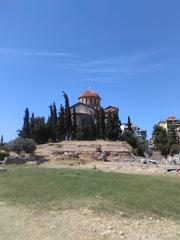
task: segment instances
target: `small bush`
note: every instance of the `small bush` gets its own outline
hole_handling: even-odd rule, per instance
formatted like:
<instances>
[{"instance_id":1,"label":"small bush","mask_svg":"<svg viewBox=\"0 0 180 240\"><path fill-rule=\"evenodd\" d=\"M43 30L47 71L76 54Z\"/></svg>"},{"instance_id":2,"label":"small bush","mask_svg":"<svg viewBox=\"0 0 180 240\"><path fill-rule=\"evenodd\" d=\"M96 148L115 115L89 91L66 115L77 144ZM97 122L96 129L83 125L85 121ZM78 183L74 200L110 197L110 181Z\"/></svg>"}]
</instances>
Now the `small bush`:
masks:
<instances>
[{"instance_id":1,"label":"small bush","mask_svg":"<svg viewBox=\"0 0 180 240\"><path fill-rule=\"evenodd\" d=\"M6 143L5 150L6 148L9 152L10 151L17 153L19 155L23 156L27 153L28 154L32 154L34 153L36 149L36 145L34 141L35 140L30 139L26 139L20 137L16 138L16 139L12 141L7 144Z\"/></svg>"},{"instance_id":2,"label":"small bush","mask_svg":"<svg viewBox=\"0 0 180 240\"><path fill-rule=\"evenodd\" d=\"M35 140L29 139L24 139L23 145L23 149L25 153L29 154L33 154L34 153L36 149L36 145L34 141Z\"/></svg>"},{"instance_id":3,"label":"small bush","mask_svg":"<svg viewBox=\"0 0 180 240\"><path fill-rule=\"evenodd\" d=\"M0 161L3 161L5 157L9 156L9 153L3 150L0 150Z\"/></svg>"}]
</instances>

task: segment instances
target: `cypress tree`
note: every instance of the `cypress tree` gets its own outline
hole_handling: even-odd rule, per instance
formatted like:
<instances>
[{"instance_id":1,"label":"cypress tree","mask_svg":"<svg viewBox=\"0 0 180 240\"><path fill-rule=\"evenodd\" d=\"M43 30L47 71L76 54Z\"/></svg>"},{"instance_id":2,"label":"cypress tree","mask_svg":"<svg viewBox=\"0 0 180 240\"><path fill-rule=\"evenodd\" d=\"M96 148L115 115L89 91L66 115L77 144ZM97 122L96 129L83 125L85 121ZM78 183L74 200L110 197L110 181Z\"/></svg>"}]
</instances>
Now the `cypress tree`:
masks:
<instances>
[{"instance_id":1,"label":"cypress tree","mask_svg":"<svg viewBox=\"0 0 180 240\"><path fill-rule=\"evenodd\" d=\"M99 112L99 120L100 134L100 139L106 139L106 134L105 119L105 115L104 110L102 107Z\"/></svg>"},{"instance_id":2,"label":"cypress tree","mask_svg":"<svg viewBox=\"0 0 180 240\"><path fill-rule=\"evenodd\" d=\"M93 118L92 112L90 117L89 124L89 140L95 140L96 138L96 126L94 120L94 116Z\"/></svg>"},{"instance_id":3,"label":"cypress tree","mask_svg":"<svg viewBox=\"0 0 180 240\"><path fill-rule=\"evenodd\" d=\"M77 124L76 111L74 107L73 106L72 119L72 138L73 140L77 139Z\"/></svg>"},{"instance_id":4,"label":"cypress tree","mask_svg":"<svg viewBox=\"0 0 180 240\"><path fill-rule=\"evenodd\" d=\"M57 135L56 131L57 119L57 110L55 102L52 102L54 103L49 106L50 112L50 116L48 117L47 126L49 139L50 139L54 142L56 142Z\"/></svg>"},{"instance_id":5,"label":"cypress tree","mask_svg":"<svg viewBox=\"0 0 180 240\"><path fill-rule=\"evenodd\" d=\"M34 138L34 132L35 120L35 116L33 112L30 119L30 135L33 140Z\"/></svg>"},{"instance_id":6,"label":"cypress tree","mask_svg":"<svg viewBox=\"0 0 180 240\"><path fill-rule=\"evenodd\" d=\"M2 147L4 144L3 135L1 135L0 146Z\"/></svg>"},{"instance_id":7,"label":"cypress tree","mask_svg":"<svg viewBox=\"0 0 180 240\"><path fill-rule=\"evenodd\" d=\"M53 114L53 110L52 103L49 107L50 115L48 118L47 126L48 130L48 135L50 140L53 141L53 131L52 122Z\"/></svg>"},{"instance_id":8,"label":"cypress tree","mask_svg":"<svg viewBox=\"0 0 180 240\"><path fill-rule=\"evenodd\" d=\"M51 125L52 129L52 138L55 143L56 141L57 135L56 131L57 119L57 110L55 102L53 102L52 109L52 117L51 115L52 122L51 120L52 127Z\"/></svg>"},{"instance_id":9,"label":"cypress tree","mask_svg":"<svg viewBox=\"0 0 180 240\"><path fill-rule=\"evenodd\" d=\"M30 129L29 114L29 109L27 108L26 107L25 112L24 121L22 130L21 134L23 138L30 138Z\"/></svg>"},{"instance_id":10,"label":"cypress tree","mask_svg":"<svg viewBox=\"0 0 180 240\"><path fill-rule=\"evenodd\" d=\"M110 112L108 112L107 120L106 127L106 135L109 140L115 140L116 139L114 135L114 121L112 116Z\"/></svg>"},{"instance_id":11,"label":"cypress tree","mask_svg":"<svg viewBox=\"0 0 180 240\"><path fill-rule=\"evenodd\" d=\"M129 116L128 117L128 131L133 132L131 120Z\"/></svg>"},{"instance_id":12,"label":"cypress tree","mask_svg":"<svg viewBox=\"0 0 180 240\"><path fill-rule=\"evenodd\" d=\"M113 116L114 128L114 139L116 140L121 139L121 134L122 132L120 127L121 125L121 121L120 123L118 112L114 112L116 113L113 113L112 118Z\"/></svg>"},{"instance_id":13,"label":"cypress tree","mask_svg":"<svg viewBox=\"0 0 180 240\"><path fill-rule=\"evenodd\" d=\"M70 108L68 95L64 92L63 91L63 95L65 103L65 122L66 138L69 140L71 138L72 132L72 125L71 116L71 112Z\"/></svg>"},{"instance_id":14,"label":"cypress tree","mask_svg":"<svg viewBox=\"0 0 180 240\"><path fill-rule=\"evenodd\" d=\"M100 116L99 111L97 108L95 115L95 119L96 133L96 139L100 139Z\"/></svg>"},{"instance_id":15,"label":"cypress tree","mask_svg":"<svg viewBox=\"0 0 180 240\"><path fill-rule=\"evenodd\" d=\"M53 102L52 109L52 115L53 113L52 117L54 125L58 124L57 123L57 110L55 102Z\"/></svg>"},{"instance_id":16,"label":"cypress tree","mask_svg":"<svg viewBox=\"0 0 180 240\"><path fill-rule=\"evenodd\" d=\"M58 116L57 124L56 127L58 141L59 140L61 141L65 139L65 133L66 135L65 130L65 111L63 106L61 104L60 110Z\"/></svg>"},{"instance_id":17,"label":"cypress tree","mask_svg":"<svg viewBox=\"0 0 180 240\"><path fill-rule=\"evenodd\" d=\"M80 140L89 140L89 133L88 128L85 123L83 118L80 117L80 119L78 123L77 130L77 139Z\"/></svg>"}]
</instances>

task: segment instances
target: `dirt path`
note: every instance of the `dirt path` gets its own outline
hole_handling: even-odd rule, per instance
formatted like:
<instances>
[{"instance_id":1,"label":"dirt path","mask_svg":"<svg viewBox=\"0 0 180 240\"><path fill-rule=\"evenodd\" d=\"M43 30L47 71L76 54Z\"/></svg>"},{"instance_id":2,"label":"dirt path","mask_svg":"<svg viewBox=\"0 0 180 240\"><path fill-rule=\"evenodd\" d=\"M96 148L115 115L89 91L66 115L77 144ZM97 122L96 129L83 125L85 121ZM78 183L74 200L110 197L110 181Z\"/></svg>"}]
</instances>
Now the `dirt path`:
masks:
<instances>
[{"instance_id":1,"label":"dirt path","mask_svg":"<svg viewBox=\"0 0 180 240\"><path fill-rule=\"evenodd\" d=\"M39 212L19 207L8 206L4 203L0 203L0 240L53 240L86 240L103 240L112 239L117 240L121 239L132 240L176 240L180 239L180 223L171 221L164 219L131 219L124 217L122 212L114 216L110 215L103 215L99 216L88 209L70 210L55 212Z\"/></svg>"},{"instance_id":2,"label":"dirt path","mask_svg":"<svg viewBox=\"0 0 180 240\"><path fill-rule=\"evenodd\" d=\"M41 167L50 168L66 168L87 169L95 169L107 172L127 173L130 174L144 174L157 175L161 174L166 175L172 175L172 173L167 173L167 168L174 168L174 166L172 165L168 165L166 166L162 164L156 165L147 164L143 164L135 162L130 163L128 162L115 162L91 161L81 164L78 163L78 160L65 160L61 161L57 160L51 160L47 162L46 162L41 165ZM178 175L180 174L175 174Z\"/></svg>"}]
</instances>

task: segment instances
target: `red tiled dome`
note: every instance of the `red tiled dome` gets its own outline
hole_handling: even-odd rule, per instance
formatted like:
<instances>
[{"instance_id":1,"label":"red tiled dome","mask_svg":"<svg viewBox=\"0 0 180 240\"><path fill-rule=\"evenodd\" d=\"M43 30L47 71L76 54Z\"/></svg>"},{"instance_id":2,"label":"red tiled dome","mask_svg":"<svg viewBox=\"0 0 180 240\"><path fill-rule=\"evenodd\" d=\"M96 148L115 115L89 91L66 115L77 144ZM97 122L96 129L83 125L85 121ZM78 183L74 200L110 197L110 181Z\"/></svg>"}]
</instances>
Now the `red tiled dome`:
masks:
<instances>
[{"instance_id":1,"label":"red tiled dome","mask_svg":"<svg viewBox=\"0 0 180 240\"><path fill-rule=\"evenodd\" d=\"M88 90L84 92L80 95L79 99L82 98L93 97L101 99L100 98L100 97L97 93L93 91Z\"/></svg>"}]
</instances>

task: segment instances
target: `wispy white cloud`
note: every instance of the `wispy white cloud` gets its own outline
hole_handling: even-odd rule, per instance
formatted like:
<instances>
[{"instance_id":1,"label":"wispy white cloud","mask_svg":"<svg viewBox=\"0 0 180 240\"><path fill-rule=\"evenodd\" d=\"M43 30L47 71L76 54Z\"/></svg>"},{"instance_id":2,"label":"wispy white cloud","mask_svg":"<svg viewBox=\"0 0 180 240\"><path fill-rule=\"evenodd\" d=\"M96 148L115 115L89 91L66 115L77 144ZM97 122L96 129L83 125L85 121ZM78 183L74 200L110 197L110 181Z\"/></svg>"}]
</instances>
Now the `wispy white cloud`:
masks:
<instances>
[{"instance_id":1,"label":"wispy white cloud","mask_svg":"<svg viewBox=\"0 0 180 240\"><path fill-rule=\"evenodd\" d=\"M75 57L76 55L70 53L58 52L46 52L30 50L15 49L7 48L0 48L0 55L23 56L34 56L51 57Z\"/></svg>"},{"instance_id":2,"label":"wispy white cloud","mask_svg":"<svg viewBox=\"0 0 180 240\"><path fill-rule=\"evenodd\" d=\"M79 79L84 79L84 81L111 82L119 81L128 77L140 75L158 71L162 70L167 65L167 61L161 57L161 50L131 54L119 56L95 59L84 60L84 56L78 56L71 53L59 52L53 52L39 51L18 49L14 49L8 48L6 49L0 48L0 56L9 56L10 62L15 61L19 64L28 64L28 63L47 66L56 67L72 73Z\"/></svg>"},{"instance_id":3,"label":"wispy white cloud","mask_svg":"<svg viewBox=\"0 0 180 240\"><path fill-rule=\"evenodd\" d=\"M141 53L131 55L127 55L119 57L120 56L116 57L108 58L94 60L81 62L75 63L70 63L66 66L68 66L75 69L89 68L105 66L125 65L127 66L128 65L143 61L151 57L156 56L159 51L153 51L149 52Z\"/></svg>"},{"instance_id":4,"label":"wispy white cloud","mask_svg":"<svg viewBox=\"0 0 180 240\"><path fill-rule=\"evenodd\" d=\"M158 54L158 51L152 51L154 52L143 53L132 55L117 57L111 58L107 58L90 61L86 61L66 63L63 67L83 74L89 74L96 75L102 75L106 76L107 75L111 75L111 77L116 76L127 76L140 74L150 72L157 71L161 69L166 65L166 60L157 58Z\"/></svg>"},{"instance_id":5,"label":"wispy white cloud","mask_svg":"<svg viewBox=\"0 0 180 240\"><path fill-rule=\"evenodd\" d=\"M114 72L106 72L106 73L102 71L104 74L100 74L98 71L99 74L91 74L90 73L91 77L85 77L79 80L82 81L91 82L110 83L114 83L127 79L127 77L133 77L139 75L145 74L158 71L162 69L165 65L166 63L165 61L160 63L154 64L145 65L138 68L134 67L131 67L118 70Z\"/></svg>"}]
</instances>

